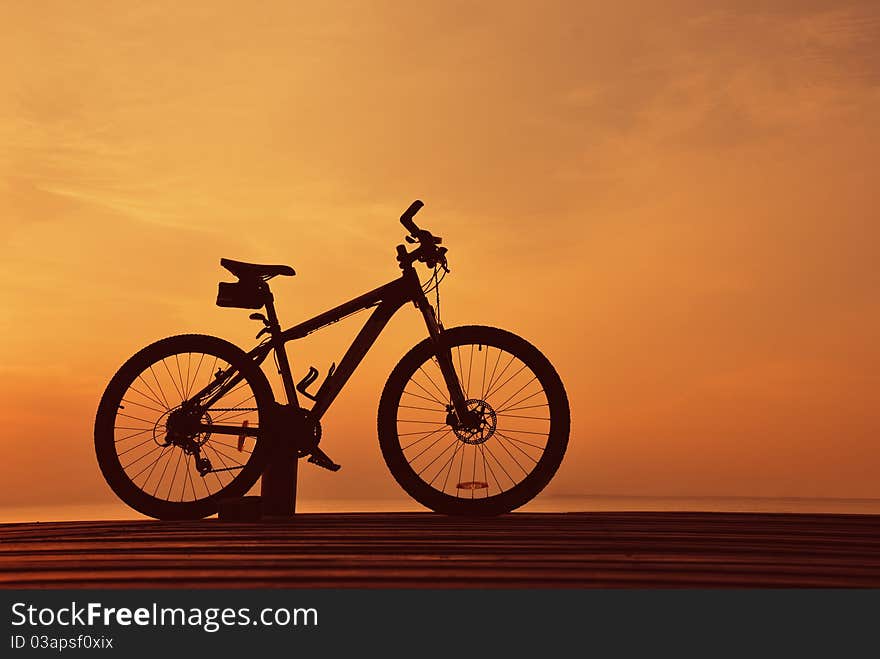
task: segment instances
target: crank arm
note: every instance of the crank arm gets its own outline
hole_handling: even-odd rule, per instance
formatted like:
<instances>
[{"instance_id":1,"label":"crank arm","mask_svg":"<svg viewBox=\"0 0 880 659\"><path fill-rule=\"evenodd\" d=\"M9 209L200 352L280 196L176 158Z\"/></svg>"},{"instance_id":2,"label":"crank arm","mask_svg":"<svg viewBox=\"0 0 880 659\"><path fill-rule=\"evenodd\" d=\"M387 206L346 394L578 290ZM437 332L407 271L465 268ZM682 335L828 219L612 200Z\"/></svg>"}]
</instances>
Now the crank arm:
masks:
<instances>
[{"instance_id":1,"label":"crank arm","mask_svg":"<svg viewBox=\"0 0 880 659\"><path fill-rule=\"evenodd\" d=\"M199 474L204 478L207 474L214 473L231 471L236 470L240 470L244 468L243 465L233 467L217 468L213 468L204 472Z\"/></svg>"}]
</instances>

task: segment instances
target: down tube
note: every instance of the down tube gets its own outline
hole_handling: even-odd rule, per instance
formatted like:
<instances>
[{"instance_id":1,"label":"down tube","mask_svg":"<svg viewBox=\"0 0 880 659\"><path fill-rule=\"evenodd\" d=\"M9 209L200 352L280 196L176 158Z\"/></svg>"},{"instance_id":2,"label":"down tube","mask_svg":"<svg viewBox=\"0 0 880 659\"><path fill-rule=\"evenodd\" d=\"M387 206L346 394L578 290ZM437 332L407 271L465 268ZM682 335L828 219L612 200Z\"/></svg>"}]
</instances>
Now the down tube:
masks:
<instances>
[{"instance_id":1,"label":"down tube","mask_svg":"<svg viewBox=\"0 0 880 659\"><path fill-rule=\"evenodd\" d=\"M316 420L320 420L371 347L390 319L403 304L403 300L390 300L381 303L370 316L341 360L331 377L327 378L320 388L316 395L316 401L311 410L311 416Z\"/></svg>"}]
</instances>

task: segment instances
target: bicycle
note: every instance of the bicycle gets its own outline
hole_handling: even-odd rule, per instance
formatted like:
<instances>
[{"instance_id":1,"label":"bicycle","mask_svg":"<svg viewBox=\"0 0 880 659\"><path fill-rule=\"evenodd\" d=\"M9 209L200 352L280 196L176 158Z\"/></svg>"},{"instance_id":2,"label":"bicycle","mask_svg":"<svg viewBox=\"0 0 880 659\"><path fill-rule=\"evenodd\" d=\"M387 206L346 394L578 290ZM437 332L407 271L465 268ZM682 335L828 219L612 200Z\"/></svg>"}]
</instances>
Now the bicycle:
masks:
<instances>
[{"instance_id":1,"label":"bicycle","mask_svg":"<svg viewBox=\"0 0 880 659\"><path fill-rule=\"evenodd\" d=\"M393 477L410 496L429 509L446 514L495 515L508 512L530 501L547 485L561 464L569 438L570 412L564 385L549 360L527 341L505 330L483 326L444 328L439 318L439 284L449 271L443 240L414 224L414 216L424 204L417 200L400 217L413 251L396 246L401 277L290 328L281 329L268 280L296 274L291 266L253 264L221 258L221 264L238 280L219 283L217 304L222 307L266 310L249 316L263 324L256 347L248 352L221 338L197 334L171 336L145 347L125 362L112 378L100 401L95 424L95 448L100 470L114 493L133 509L157 519L196 519L216 514L220 499L245 496L268 464L270 442L286 442L297 457L332 471L340 469L320 447L322 418L394 313L411 301L424 317L429 337L414 346L392 370L380 398L377 427L382 455ZM337 365L333 364L315 394L308 390L320 374L315 366L295 385L285 345L368 307L374 310ZM287 402L277 402L261 365L273 352ZM424 264L434 272L426 285L422 284L413 264ZM426 296L436 291L437 313ZM312 401L311 407L301 406L297 393Z\"/></svg>"}]
</instances>

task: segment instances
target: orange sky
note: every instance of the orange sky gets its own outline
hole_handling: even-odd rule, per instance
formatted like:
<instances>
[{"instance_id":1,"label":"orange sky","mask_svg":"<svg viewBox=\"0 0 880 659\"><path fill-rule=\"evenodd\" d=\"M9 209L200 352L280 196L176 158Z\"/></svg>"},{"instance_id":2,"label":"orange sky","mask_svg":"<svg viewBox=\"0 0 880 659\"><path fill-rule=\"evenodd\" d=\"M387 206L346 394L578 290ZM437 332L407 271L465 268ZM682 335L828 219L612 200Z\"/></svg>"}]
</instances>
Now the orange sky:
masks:
<instances>
[{"instance_id":1,"label":"orange sky","mask_svg":"<svg viewBox=\"0 0 880 659\"><path fill-rule=\"evenodd\" d=\"M538 345L554 362L568 388L574 419L569 453L548 494L880 497L880 374L876 190L880 127L880 11L873 2L633 2L391 2L229 3L4 2L0 34L0 306L0 422L5 456L0 498L5 506L112 502L93 457L91 428L99 396L115 369L138 348L162 336L187 331L214 333L250 347L255 328L242 312L214 307L220 257L292 264L299 276L274 285L281 318L291 324L396 276L394 247L403 235L396 216L417 196L427 203L418 220L446 240L453 270L443 287L445 324L487 323L516 331ZM404 308L326 418L323 448L345 468L337 475L302 466L300 498L406 499L385 469L374 433L380 387L399 357L425 333L418 315ZM290 347L297 374L337 359L361 322L355 319Z\"/></svg>"}]
</instances>

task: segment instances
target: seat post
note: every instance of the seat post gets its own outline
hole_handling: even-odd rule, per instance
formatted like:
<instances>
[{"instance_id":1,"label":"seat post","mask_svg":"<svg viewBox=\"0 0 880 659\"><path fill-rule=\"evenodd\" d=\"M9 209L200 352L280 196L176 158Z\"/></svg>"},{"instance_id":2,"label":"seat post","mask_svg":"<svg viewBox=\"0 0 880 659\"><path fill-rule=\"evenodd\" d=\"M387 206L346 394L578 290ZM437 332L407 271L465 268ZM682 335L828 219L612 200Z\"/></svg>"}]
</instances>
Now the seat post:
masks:
<instances>
[{"instance_id":1,"label":"seat post","mask_svg":"<svg viewBox=\"0 0 880 659\"><path fill-rule=\"evenodd\" d=\"M262 513L265 518L286 519L295 515L298 459L295 443L298 438L280 433L275 433L271 436L270 457L261 481L261 499ZM267 286L267 300L265 306L269 327L288 404L298 406L298 400L284 343L281 338L282 333L274 305L274 299Z\"/></svg>"}]
</instances>

